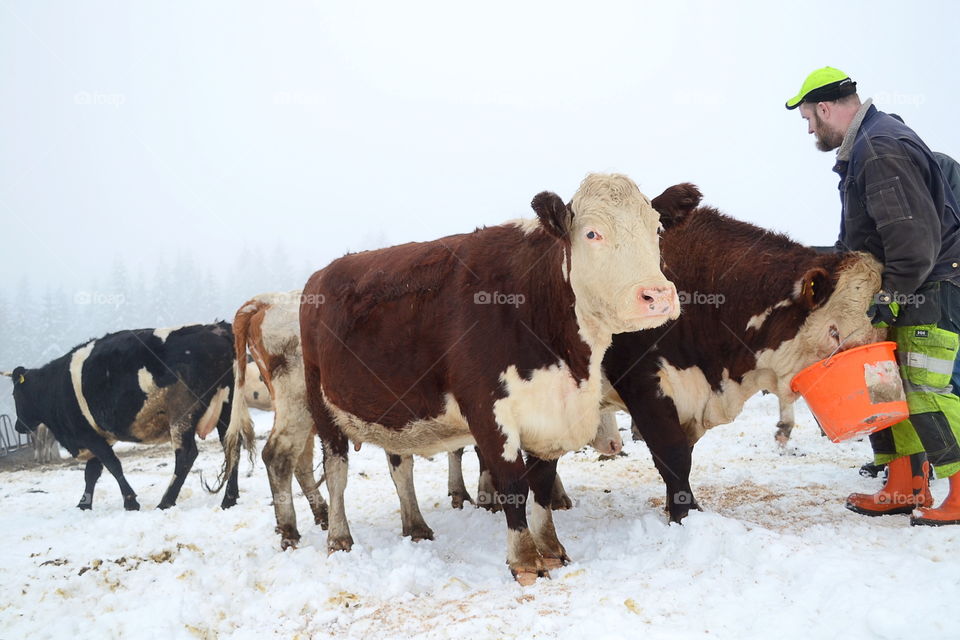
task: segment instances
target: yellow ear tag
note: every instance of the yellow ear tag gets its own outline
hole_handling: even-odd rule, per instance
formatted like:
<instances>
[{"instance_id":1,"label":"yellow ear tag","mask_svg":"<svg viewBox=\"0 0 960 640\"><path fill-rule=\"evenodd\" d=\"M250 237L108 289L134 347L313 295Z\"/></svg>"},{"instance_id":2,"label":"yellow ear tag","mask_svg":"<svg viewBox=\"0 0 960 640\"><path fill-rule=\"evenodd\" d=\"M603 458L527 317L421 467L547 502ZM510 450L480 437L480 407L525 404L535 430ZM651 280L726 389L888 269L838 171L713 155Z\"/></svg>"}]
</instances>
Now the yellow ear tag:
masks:
<instances>
[{"instance_id":1,"label":"yellow ear tag","mask_svg":"<svg viewBox=\"0 0 960 640\"><path fill-rule=\"evenodd\" d=\"M19 377L19 384L23 384L25 381L25 377L21 374Z\"/></svg>"}]
</instances>

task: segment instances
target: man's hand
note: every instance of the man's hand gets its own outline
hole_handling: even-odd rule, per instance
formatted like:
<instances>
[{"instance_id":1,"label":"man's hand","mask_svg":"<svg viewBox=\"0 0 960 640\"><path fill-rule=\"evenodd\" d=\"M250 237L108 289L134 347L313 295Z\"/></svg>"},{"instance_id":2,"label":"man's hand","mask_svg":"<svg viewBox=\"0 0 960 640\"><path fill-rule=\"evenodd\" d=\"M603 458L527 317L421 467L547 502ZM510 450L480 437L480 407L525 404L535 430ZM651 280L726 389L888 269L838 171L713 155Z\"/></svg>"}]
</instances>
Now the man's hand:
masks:
<instances>
[{"instance_id":1,"label":"man's hand","mask_svg":"<svg viewBox=\"0 0 960 640\"><path fill-rule=\"evenodd\" d=\"M874 301L867 310L867 315L870 319L873 326L884 328L894 326L899 312L899 304L893 300L892 295L881 290L875 297Z\"/></svg>"}]
</instances>

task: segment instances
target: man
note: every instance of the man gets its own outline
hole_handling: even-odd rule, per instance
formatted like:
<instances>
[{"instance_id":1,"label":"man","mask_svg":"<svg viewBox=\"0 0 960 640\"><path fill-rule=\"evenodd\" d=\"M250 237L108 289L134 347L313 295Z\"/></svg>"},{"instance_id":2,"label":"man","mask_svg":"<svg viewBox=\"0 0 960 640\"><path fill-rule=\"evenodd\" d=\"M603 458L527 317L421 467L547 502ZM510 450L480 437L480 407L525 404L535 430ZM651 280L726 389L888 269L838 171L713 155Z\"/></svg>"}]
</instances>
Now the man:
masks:
<instances>
[{"instance_id":1,"label":"man","mask_svg":"<svg viewBox=\"0 0 960 640\"><path fill-rule=\"evenodd\" d=\"M810 73L798 94L786 102L787 109L799 108L818 149L826 152L836 150L842 212L838 248L870 252L884 264L882 288L867 312L877 326L890 327L890 338L895 340L911 418L870 436L876 464L889 464L888 480L877 494L850 494L846 506L853 511L870 516L912 512L911 525L960 524L960 401L952 391L951 377L960 337L960 210L931 151L909 127L873 107L871 99L861 104L854 80L838 69L826 67ZM930 464L938 477L950 477L950 494L939 508L933 508L927 473Z\"/></svg>"},{"instance_id":2,"label":"man","mask_svg":"<svg viewBox=\"0 0 960 640\"><path fill-rule=\"evenodd\" d=\"M956 201L960 203L960 164L950 156L944 153L933 151L933 155L939 165L945 180ZM879 465L871 462L863 465L860 469L860 474L864 476L876 477L887 465ZM951 385L956 395L956 390L960 390L960 354L955 361L951 381ZM895 113L890 113L889 116L904 124L903 118Z\"/></svg>"}]
</instances>

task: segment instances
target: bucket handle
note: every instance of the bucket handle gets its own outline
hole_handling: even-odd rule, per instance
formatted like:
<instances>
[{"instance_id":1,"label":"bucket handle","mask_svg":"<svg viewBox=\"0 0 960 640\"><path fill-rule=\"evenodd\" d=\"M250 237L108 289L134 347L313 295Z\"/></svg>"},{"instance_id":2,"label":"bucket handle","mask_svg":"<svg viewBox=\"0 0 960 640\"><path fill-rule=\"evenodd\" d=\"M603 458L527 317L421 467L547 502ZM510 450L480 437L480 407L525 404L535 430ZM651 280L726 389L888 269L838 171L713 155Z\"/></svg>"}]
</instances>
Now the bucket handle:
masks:
<instances>
[{"instance_id":1,"label":"bucket handle","mask_svg":"<svg viewBox=\"0 0 960 640\"><path fill-rule=\"evenodd\" d=\"M863 330L863 328L850 333L846 337L839 341L837 346L829 356L822 361L822 366L826 367L830 366L831 360L841 349L846 342L855 335ZM831 336L837 338L839 334L836 329L831 329Z\"/></svg>"}]
</instances>

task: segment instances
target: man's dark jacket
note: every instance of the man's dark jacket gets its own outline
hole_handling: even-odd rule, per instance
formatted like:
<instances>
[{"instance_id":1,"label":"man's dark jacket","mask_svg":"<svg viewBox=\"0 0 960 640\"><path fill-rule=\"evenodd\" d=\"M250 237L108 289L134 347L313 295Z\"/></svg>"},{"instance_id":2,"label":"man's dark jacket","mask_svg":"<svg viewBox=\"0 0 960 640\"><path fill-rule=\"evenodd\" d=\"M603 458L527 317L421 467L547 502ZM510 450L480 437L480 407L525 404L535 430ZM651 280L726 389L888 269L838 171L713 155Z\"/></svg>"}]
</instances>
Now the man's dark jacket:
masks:
<instances>
[{"instance_id":1,"label":"man's dark jacket","mask_svg":"<svg viewBox=\"0 0 960 640\"><path fill-rule=\"evenodd\" d=\"M955 197L945 182L936 159L926 145L909 127L870 105L858 113L862 120L852 141L849 133L840 149L834 171L840 175L839 189L843 213L838 248L867 251L877 257L884 265L882 289L898 296L913 295L924 283L949 280L960 285L960 210Z\"/></svg>"}]
</instances>

